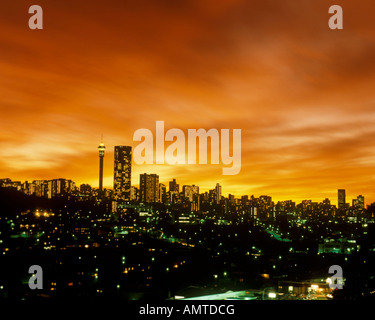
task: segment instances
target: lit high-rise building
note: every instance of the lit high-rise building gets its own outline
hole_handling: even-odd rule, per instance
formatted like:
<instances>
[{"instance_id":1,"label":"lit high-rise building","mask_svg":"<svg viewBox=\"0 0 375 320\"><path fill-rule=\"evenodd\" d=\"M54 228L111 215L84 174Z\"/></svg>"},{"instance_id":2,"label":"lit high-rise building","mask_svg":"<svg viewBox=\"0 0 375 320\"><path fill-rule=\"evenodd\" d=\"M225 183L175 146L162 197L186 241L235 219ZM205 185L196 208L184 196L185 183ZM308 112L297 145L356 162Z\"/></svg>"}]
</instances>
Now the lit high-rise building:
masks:
<instances>
[{"instance_id":1,"label":"lit high-rise building","mask_svg":"<svg viewBox=\"0 0 375 320\"><path fill-rule=\"evenodd\" d=\"M38 197L44 197L47 195L48 183L47 184L46 180L34 180L31 185L31 194L33 194Z\"/></svg>"},{"instance_id":2,"label":"lit high-rise building","mask_svg":"<svg viewBox=\"0 0 375 320\"><path fill-rule=\"evenodd\" d=\"M143 173L145 174L140 174L140 190L139 188L140 196L140 200L141 202L150 203L158 202L159 200L159 176L155 174L149 174Z\"/></svg>"},{"instance_id":3,"label":"lit high-rise building","mask_svg":"<svg viewBox=\"0 0 375 320\"><path fill-rule=\"evenodd\" d=\"M114 198L117 200L130 200L131 182L131 172L132 150L132 146L115 146L114 153Z\"/></svg>"},{"instance_id":4,"label":"lit high-rise building","mask_svg":"<svg viewBox=\"0 0 375 320\"><path fill-rule=\"evenodd\" d=\"M359 208L363 209L365 208L364 197L365 196L360 195L357 197L358 203Z\"/></svg>"},{"instance_id":5,"label":"lit high-rise building","mask_svg":"<svg viewBox=\"0 0 375 320\"><path fill-rule=\"evenodd\" d=\"M346 194L345 189L338 189L338 209L345 209L346 205Z\"/></svg>"},{"instance_id":6,"label":"lit high-rise building","mask_svg":"<svg viewBox=\"0 0 375 320\"><path fill-rule=\"evenodd\" d=\"M184 185L183 187L183 191L184 197L188 199L191 203L193 201L193 197L195 194L199 194L199 186L191 185Z\"/></svg>"},{"instance_id":7,"label":"lit high-rise building","mask_svg":"<svg viewBox=\"0 0 375 320\"><path fill-rule=\"evenodd\" d=\"M364 196L360 195L356 198L358 199L353 199L352 202L352 206L359 209L364 209Z\"/></svg>"},{"instance_id":8,"label":"lit high-rise building","mask_svg":"<svg viewBox=\"0 0 375 320\"><path fill-rule=\"evenodd\" d=\"M176 179L173 179L173 180L169 182L169 191L171 192L175 192L179 193L179 184L177 184Z\"/></svg>"},{"instance_id":9,"label":"lit high-rise building","mask_svg":"<svg viewBox=\"0 0 375 320\"><path fill-rule=\"evenodd\" d=\"M45 192L44 196L48 197L50 199L58 195L66 195L72 192L76 189L75 183L71 180L68 180L61 178L57 179L55 179L46 181L44 182L45 188Z\"/></svg>"},{"instance_id":10,"label":"lit high-rise building","mask_svg":"<svg viewBox=\"0 0 375 320\"><path fill-rule=\"evenodd\" d=\"M222 188L219 183L217 183L215 189L215 200L216 204L220 204L221 196L222 192Z\"/></svg>"},{"instance_id":11,"label":"lit high-rise building","mask_svg":"<svg viewBox=\"0 0 375 320\"><path fill-rule=\"evenodd\" d=\"M190 209L193 211L198 211L200 207L199 187L200 186L190 185L184 185L183 188L183 192L184 198L189 200L190 204Z\"/></svg>"},{"instance_id":12,"label":"lit high-rise building","mask_svg":"<svg viewBox=\"0 0 375 320\"><path fill-rule=\"evenodd\" d=\"M173 179L173 180L169 182L169 196L170 200L172 203L176 202L179 196L179 184L177 184L176 179Z\"/></svg>"},{"instance_id":13,"label":"lit high-rise building","mask_svg":"<svg viewBox=\"0 0 375 320\"><path fill-rule=\"evenodd\" d=\"M130 196L130 200L133 201L137 201L139 197L139 189L134 186L131 186Z\"/></svg>"},{"instance_id":14,"label":"lit high-rise building","mask_svg":"<svg viewBox=\"0 0 375 320\"><path fill-rule=\"evenodd\" d=\"M103 192L103 164L105 149L106 148L104 145L103 140L98 147L99 151L99 196L102 196Z\"/></svg>"},{"instance_id":15,"label":"lit high-rise building","mask_svg":"<svg viewBox=\"0 0 375 320\"><path fill-rule=\"evenodd\" d=\"M165 184L161 183L159 183L159 202L164 203L166 203L166 188Z\"/></svg>"}]
</instances>

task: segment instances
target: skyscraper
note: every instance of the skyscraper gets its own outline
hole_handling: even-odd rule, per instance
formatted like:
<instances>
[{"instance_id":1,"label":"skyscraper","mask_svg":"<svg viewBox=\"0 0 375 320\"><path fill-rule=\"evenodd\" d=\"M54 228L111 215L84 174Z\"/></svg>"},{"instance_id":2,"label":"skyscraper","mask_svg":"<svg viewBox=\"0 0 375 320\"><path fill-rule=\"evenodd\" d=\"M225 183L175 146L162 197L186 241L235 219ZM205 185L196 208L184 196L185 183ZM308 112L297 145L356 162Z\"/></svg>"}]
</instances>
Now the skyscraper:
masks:
<instances>
[{"instance_id":1,"label":"skyscraper","mask_svg":"<svg viewBox=\"0 0 375 320\"><path fill-rule=\"evenodd\" d=\"M215 189L215 200L216 204L220 204L222 189L222 188L219 183L217 183Z\"/></svg>"},{"instance_id":2,"label":"skyscraper","mask_svg":"<svg viewBox=\"0 0 375 320\"><path fill-rule=\"evenodd\" d=\"M117 200L130 200L131 182L131 172L132 150L132 146L115 146L114 153L114 198Z\"/></svg>"},{"instance_id":3,"label":"skyscraper","mask_svg":"<svg viewBox=\"0 0 375 320\"><path fill-rule=\"evenodd\" d=\"M360 195L356 197L358 198L357 199L353 199L352 202L352 206L358 209L364 209L364 196Z\"/></svg>"},{"instance_id":4,"label":"skyscraper","mask_svg":"<svg viewBox=\"0 0 375 320\"><path fill-rule=\"evenodd\" d=\"M169 182L169 191L171 192L175 192L179 193L179 184L177 184L176 179L173 179L173 180Z\"/></svg>"},{"instance_id":5,"label":"skyscraper","mask_svg":"<svg viewBox=\"0 0 375 320\"><path fill-rule=\"evenodd\" d=\"M99 153L99 196L102 196L103 192L103 164L105 149L106 148L104 145L103 141L102 140L99 146L98 145Z\"/></svg>"},{"instance_id":6,"label":"skyscraper","mask_svg":"<svg viewBox=\"0 0 375 320\"><path fill-rule=\"evenodd\" d=\"M143 173L145 174L140 174L140 200L141 202L150 203L158 202L159 200L159 176L155 174L149 174Z\"/></svg>"},{"instance_id":7,"label":"skyscraper","mask_svg":"<svg viewBox=\"0 0 375 320\"><path fill-rule=\"evenodd\" d=\"M179 194L179 184L177 184L176 179L173 179L173 180L169 182L169 197L171 202L173 203L177 201Z\"/></svg>"},{"instance_id":8,"label":"skyscraper","mask_svg":"<svg viewBox=\"0 0 375 320\"><path fill-rule=\"evenodd\" d=\"M159 183L159 202L164 203L166 203L166 188L165 184Z\"/></svg>"},{"instance_id":9,"label":"skyscraper","mask_svg":"<svg viewBox=\"0 0 375 320\"><path fill-rule=\"evenodd\" d=\"M358 207L362 209L364 209L365 205L364 200L364 196L360 195L357 197L358 203Z\"/></svg>"},{"instance_id":10,"label":"skyscraper","mask_svg":"<svg viewBox=\"0 0 375 320\"><path fill-rule=\"evenodd\" d=\"M346 205L346 194L345 189L338 189L338 209L345 209Z\"/></svg>"},{"instance_id":11,"label":"skyscraper","mask_svg":"<svg viewBox=\"0 0 375 320\"><path fill-rule=\"evenodd\" d=\"M200 207L199 187L200 186L190 185L184 185L183 188L183 195L185 199L189 200L190 204L190 207L191 211L198 211Z\"/></svg>"},{"instance_id":12,"label":"skyscraper","mask_svg":"<svg viewBox=\"0 0 375 320\"><path fill-rule=\"evenodd\" d=\"M191 203L193 200L193 196L197 194L199 195L199 186L191 185L184 185L183 187L183 191L184 197L188 199Z\"/></svg>"}]
</instances>

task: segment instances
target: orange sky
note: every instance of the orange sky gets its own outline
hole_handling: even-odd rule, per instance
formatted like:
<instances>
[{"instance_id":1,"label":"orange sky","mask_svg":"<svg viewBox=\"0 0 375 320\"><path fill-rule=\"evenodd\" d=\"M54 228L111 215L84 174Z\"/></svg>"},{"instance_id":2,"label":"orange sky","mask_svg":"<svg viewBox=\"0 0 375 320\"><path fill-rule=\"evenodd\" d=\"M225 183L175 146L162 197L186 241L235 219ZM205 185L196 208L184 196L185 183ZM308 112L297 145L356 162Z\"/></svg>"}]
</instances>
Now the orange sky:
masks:
<instances>
[{"instance_id":1,"label":"orange sky","mask_svg":"<svg viewBox=\"0 0 375 320\"><path fill-rule=\"evenodd\" d=\"M189 0L145 0L129 1L43 0L37 1L44 11L44 30L29 30L28 24L30 0L1 1L0 8L0 178L8 177L14 180L68 178L80 183L98 184L98 146L102 132L107 150L105 158L105 186L113 187L113 146L118 145L137 145L132 140L134 131L140 128L154 129L156 120L164 120L166 128L195 129L242 129L242 170L238 176L222 176L222 165L133 165L133 185L139 183L139 173L159 173L161 183L176 177L180 184L198 184L203 191L213 188L218 181L223 185L223 194L271 195L275 201L310 199L321 201L327 196L336 204L338 187L347 189L347 202L362 193L367 204L375 200L375 18L375 7L370 0L339 0L344 10L344 30L333 31L328 28L328 8L336 2L325 0L255 0Z\"/></svg>"}]
</instances>

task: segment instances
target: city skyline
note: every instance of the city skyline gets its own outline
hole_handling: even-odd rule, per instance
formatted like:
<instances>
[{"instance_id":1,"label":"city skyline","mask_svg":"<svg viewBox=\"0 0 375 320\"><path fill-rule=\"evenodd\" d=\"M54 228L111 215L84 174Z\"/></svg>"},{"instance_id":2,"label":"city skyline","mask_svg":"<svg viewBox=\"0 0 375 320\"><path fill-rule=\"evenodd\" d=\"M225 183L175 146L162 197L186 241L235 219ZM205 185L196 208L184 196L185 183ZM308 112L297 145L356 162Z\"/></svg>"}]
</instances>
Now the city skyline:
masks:
<instances>
[{"instance_id":1,"label":"city skyline","mask_svg":"<svg viewBox=\"0 0 375 320\"><path fill-rule=\"evenodd\" d=\"M320 201L326 197L336 199L337 188L346 189L349 199L363 193L367 203L375 202L375 142L373 86L375 22L372 18L372 1L361 0L359 4L343 0L345 28L336 32L328 28L328 7L326 1L282 1L229 1L225 3L193 0L177 4L171 1L142 3L114 0L107 2L104 14L102 2L90 1L90 9L83 0L68 4L62 0L50 1L41 0L40 4L45 11L44 30L32 31L27 26L28 15L24 1L3 3L0 11L1 45L0 103L2 112L0 122L0 176L20 180L49 179L64 176L77 182L98 186L97 141L103 132L106 146L103 187L111 187L113 179L113 146L118 145L133 145L132 134L140 128L153 128L156 121L165 121L166 129L179 128L184 131L190 128L242 129L242 168L240 174L230 177L221 175L222 166L210 165L200 166L134 165L132 184L136 185L140 173L156 173L166 181L175 177L181 185L194 183L206 191L216 182L237 194L272 194L274 199L311 199Z\"/></svg>"},{"instance_id":2,"label":"city skyline","mask_svg":"<svg viewBox=\"0 0 375 320\"><path fill-rule=\"evenodd\" d=\"M198 195L214 193L213 203L219 204L221 199L226 199L230 200L235 199L242 201L245 198L254 197L254 199L260 199L267 196L273 204L292 202L296 204L301 204L306 201L318 204L325 204L328 199L331 206L332 204L339 210L341 209L346 210L350 207L355 207L359 206L363 208L375 204L364 200L367 198L361 194L354 196L349 195L346 201L346 189L336 189L336 197L330 198L328 196L322 199L314 199L307 197L300 199L293 199L292 197L284 199L275 199L272 195L264 193L259 195L251 194L247 194L237 195L230 192L222 193L223 186L218 183L212 185L210 189L202 190L199 185L191 184L184 184L180 186L175 179L169 180L159 180L158 174L148 173L143 173L138 176L139 183L135 185L131 184L131 188L137 188L138 196L136 201L150 203L165 202L161 200L160 188L167 192L166 184L169 183L168 193L185 194L186 198L191 202L195 201L192 197L194 193ZM36 183L36 187L41 187L42 182L45 182L45 186L46 190L40 189L39 193L45 193L46 197L50 198L65 192L73 192L75 187L79 191L86 190L98 190L97 198L104 198L105 196L100 194L100 189L84 183L77 185L72 179L58 178L45 180L41 179L30 181L26 180L18 181L8 177L0 179L0 183L5 183L9 179L9 184L17 183L21 185L30 187L30 184ZM115 194L115 188L104 188L103 191L110 190L114 192L112 196L114 200L129 201L134 201L134 199L124 197L122 198ZM132 192L130 188L129 195L131 197ZM44 196L37 195L39 198ZM63 192L57 191L61 189ZM62 186L58 187L59 183ZM5 186L7 189L9 186Z\"/></svg>"},{"instance_id":3,"label":"city skyline","mask_svg":"<svg viewBox=\"0 0 375 320\"><path fill-rule=\"evenodd\" d=\"M108 173L106 178L107 184L103 182L103 176L104 152L105 148L102 137L99 147L99 176L90 182L86 181L80 181L77 185L87 184L91 187L96 188L100 191L101 183L103 189L113 190L115 193L115 198L124 197L129 200L131 192L130 187L136 187L141 190L141 176L146 175L153 176L157 175L159 180L160 174L152 171L148 173L141 170L144 165L138 165L134 163L132 156L132 146L114 146L114 157L112 165L112 171ZM345 202L346 196L346 189L335 188L337 189L322 195L320 198L306 195L299 198L291 196L282 198L271 196L276 202L289 201L301 202L305 200L310 200L314 202L321 202L328 198L339 208L343 206L340 203L340 197L346 204L351 202ZM245 193L232 191L225 191L226 194L234 196L238 198L251 195L256 196L268 195L271 193L261 192L256 195L253 193ZM222 186L217 182L211 181L206 185L197 187L203 192L207 192L211 190L213 185L216 184L215 188L219 185L221 190ZM176 183L176 178L171 177L160 180L160 183ZM362 196L363 192L357 194L349 190L349 199L354 200L359 196ZM30 181L39 181L43 180L48 181L63 179L71 181L71 179L53 177L55 178L48 179L38 178ZM197 184L182 178L186 182L176 185L187 186L194 186ZM369 205L374 202L370 200L364 195L365 205ZM21 181L29 182L30 179L18 179ZM157 165L146 166L152 169ZM3 177L0 179L5 179L10 177ZM343 195L340 195L340 191L343 191ZM139 168L135 170L138 166Z\"/></svg>"}]
</instances>

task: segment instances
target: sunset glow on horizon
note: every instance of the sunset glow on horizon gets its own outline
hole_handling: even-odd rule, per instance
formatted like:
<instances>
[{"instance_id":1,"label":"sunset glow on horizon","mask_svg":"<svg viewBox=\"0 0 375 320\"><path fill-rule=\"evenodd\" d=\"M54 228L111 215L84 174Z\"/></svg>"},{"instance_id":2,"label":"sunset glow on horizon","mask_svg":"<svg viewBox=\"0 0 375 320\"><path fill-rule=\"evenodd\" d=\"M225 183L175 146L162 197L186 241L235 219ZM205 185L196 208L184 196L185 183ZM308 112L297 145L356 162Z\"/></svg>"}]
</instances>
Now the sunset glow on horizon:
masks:
<instances>
[{"instance_id":1,"label":"sunset glow on horizon","mask_svg":"<svg viewBox=\"0 0 375 320\"><path fill-rule=\"evenodd\" d=\"M221 183L224 195L270 195L274 201L311 199L318 202L326 198L337 204L337 189L346 189L348 202L362 194L367 205L375 201L375 24L371 0L339 1L344 9L344 30L334 31L328 28L328 9L332 2L327 0L310 1L240 0L223 1L205 0L174 1L170 0L111 1L38 1L44 12L44 30L31 30L27 27L29 2L22 0L2 3L0 7L0 179L29 180L64 178L98 187L99 168L98 147L102 135L106 150L104 160L104 187L113 189L114 145L137 146L132 136L137 129L145 128L155 132L155 121L165 121L165 130L177 128L187 133L188 129L242 129L242 167L239 175L222 175L223 165L132 165L132 185L138 185L140 173L157 173L164 184L175 178L180 185L195 184L204 192Z\"/></svg>"}]
</instances>

